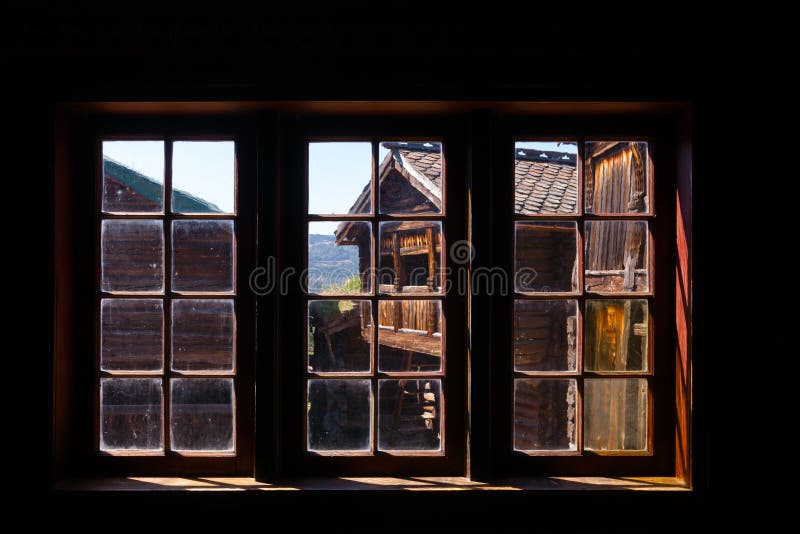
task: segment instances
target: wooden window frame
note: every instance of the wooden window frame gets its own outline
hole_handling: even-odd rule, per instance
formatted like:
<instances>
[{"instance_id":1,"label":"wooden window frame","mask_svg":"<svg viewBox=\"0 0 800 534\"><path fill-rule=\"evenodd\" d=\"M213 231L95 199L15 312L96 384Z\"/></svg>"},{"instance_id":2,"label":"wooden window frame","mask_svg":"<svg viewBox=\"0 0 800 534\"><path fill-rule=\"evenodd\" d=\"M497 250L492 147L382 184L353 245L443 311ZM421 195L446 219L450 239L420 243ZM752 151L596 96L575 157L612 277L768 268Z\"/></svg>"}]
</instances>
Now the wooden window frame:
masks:
<instances>
[{"instance_id":1,"label":"wooden window frame","mask_svg":"<svg viewBox=\"0 0 800 534\"><path fill-rule=\"evenodd\" d=\"M56 112L55 229L54 479L91 476L227 474L273 481L292 476L395 475L456 475L486 481L512 477L561 476L671 476L692 484L692 423L691 117L687 105L678 103L374 102L368 106L347 102L134 103L61 103ZM276 295L257 296L241 289L251 269L276 256L276 270L303 265L306 243L288 235L304 224L306 192L295 184L304 179L304 148L309 135L366 138L432 137L446 140L448 176L447 240L470 239L476 252L471 268L513 267L513 231L502 237L493 228L513 228L513 159L509 158L515 137L647 138L656 150L655 211L651 289L659 304L651 343L656 384L654 409L656 438L652 455L565 457L520 455L512 453L511 320L512 296L500 298L477 294L446 309L450 356L446 373L453 381L448 387L448 420L458 411L460 428L447 428L446 457L379 456L366 463L360 458L309 457L291 450L304 450L299 412L290 408L300 392L301 356L292 361L286 354L302 354L305 300ZM247 155L239 159L239 175L253 178L239 181L239 211L237 289L249 313L237 312L239 373L261 387L255 400L237 390L238 409L256 410L248 416L238 415L237 457L103 457L96 454L93 405L94 355L94 269L99 251L92 229L98 226L96 172L100 135L191 137L197 135L237 136L237 150ZM258 346L241 347L247 327ZM254 421L259 433L240 420Z\"/></svg>"},{"instance_id":2,"label":"wooden window frame","mask_svg":"<svg viewBox=\"0 0 800 534\"><path fill-rule=\"evenodd\" d=\"M112 116L86 121L75 141L83 148L75 162L75 176L92 178L81 180L76 189L88 200L89 210L76 210L76 227L90 228L94 231L76 232L76 250L82 249L81 269L85 269L91 260L92 276L76 280L78 310L92 309L91 313L79 312L77 319L76 354L94 354L93 364L84 366L92 370L92 382L88 383L86 369L76 368L76 392L92 391L92 394L76 393L75 406L79 412L71 415L78 428L92 429L75 444L76 463L89 474L251 474L253 462L254 415L253 382L254 349L251 345L255 324L255 301L247 285L255 257L255 197L250 192L254 184L255 162L252 127L245 122L228 117L210 118L180 118ZM204 378L234 378L234 419L235 439L233 452L178 452L170 450L170 379L194 376ZM234 300L236 319L235 359L233 371L193 373L172 372L170 368L171 304L176 298L221 298ZM164 225L164 292L157 294L111 294L100 290L100 225L102 220L131 220L161 220ZM162 381L163 451L105 452L99 450L100 417L99 377L159 377ZM160 373L110 372L100 370L100 303L102 299L145 298L162 299L164 315L163 369ZM171 170L172 141L235 141L236 172L234 201L237 209L231 214L185 214L171 212ZM175 293L171 291L171 230L172 220L232 220L234 227L234 291L229 293L211 293L203 292ZM165 143L165 171L163 207L161 213L109 214L100 212L103 190L102 142L109 140L159 140ZM86 413L91 414L92 421L85 421Z\"/></svg>"},{"instance_id":3,"label":"wooden window frame","mask_svg":"<svg viewBox=\"0 0 800 534\"><path fill-rule=\"evenodd\" d=\"M459 339L463 339L466 320L466 299L452 292L423 295L416 293L404 295L380 293L374 276L372 293L344 297L308 296L301 294L298 283L289 284L293 292L278 297L278 315L283 319L279 327L278 348L283 404L300 408L281 410L276 414L281 432L279 439L280 454L284 461L279 473L284 476L327 476L401 474L434 475L464 475L466 437L464 411L465 354ZM466 239L466 210L465 179L447 179L453 176L466 176L464 142L455 120L427 117L344 117L300 116L287 129L281 187L282 192L278 228L278 272L291 269L302 273L307 263L307 245L305 239L297 239L297 232L284 232L285 228L307 228L307 223L320 220L355 220L371 222L373 235L372 262L376 257L380 222L412 219L442 221L442 257L446 265L449 260L444 253L446 243ZM442 338L443 362L441 371L414 375L406 373L380 372L377 367L377 329L373 330L372 373L360 378L371 378L373 385L373 449L368 453L336 454L320 454L306 450L305 384L308 376L303 356L306 337L306 300L343 299L371 300L373 325L377 324L378 300L428 299L441 300L445 325ZM441 141L446 167L443 210L438 214L414 215L380 214L377 189L373 186L372 197L373 211L371 215L307 215L308 184L307 179L307 144L316 141L373 141L373 176L377 168L377 142L398 139ZM378 401L378 379L405 377L430 377L442 380L443 398L442 451L379 451L377 445ZM442 288L448 281L442 278Z\"/></svg>"},{"instance_id":4,"label":"wooden window frame","mask_svg":"<svg viewBox=\"0 0 800 534\"><path fill-rule=\"evenodd\" d=\"M493 428L489 469L496 476L669 476L674 473L675 449L675 422L679 414L673 401L675 388L675 338L674 334L675 300L669 296L675 283L675 252L671 236L675 233L676 141L673 125L659 117L606 116L601 117L507 116L498 120L492 148L495 181L501 183L491 201L482 207L490 214L491 226L504 229L495 234L493 264L513 273L514 222L544 220L576 221L578 225L578 269L581 274L577 291L560 293L515 294L512 287L508 297L491 298L490 341L479 334L479 343L490 343L493 398L491 424ZM649 371L616 373L588 372L582 368L584 331L579 327L580 344L576 372L525 374L513 370L513 307L516 300L532 301L554 299L576 299L582 326L586 300L618 297L648 300L651 332L648 344ZM537 452L515 451L513 447L514 378L569 378L578 380L578 411L583 414L583 379L593 377L644 378L648 380L648 451L582 451L583 417L576 421L577 451ZM648 177L649 213L633 214L585 214L583 151L584 141L621 140L649 141L652 158ZM578 206L575 214L518 215L514 213L514 159L511 154L517 140L544 140L568 139L578 141ZM583 223L598 220L649 220L648 261L649 291L634 293L586 293L584 285L584 262Z\"/></svg>"}]
</instances>

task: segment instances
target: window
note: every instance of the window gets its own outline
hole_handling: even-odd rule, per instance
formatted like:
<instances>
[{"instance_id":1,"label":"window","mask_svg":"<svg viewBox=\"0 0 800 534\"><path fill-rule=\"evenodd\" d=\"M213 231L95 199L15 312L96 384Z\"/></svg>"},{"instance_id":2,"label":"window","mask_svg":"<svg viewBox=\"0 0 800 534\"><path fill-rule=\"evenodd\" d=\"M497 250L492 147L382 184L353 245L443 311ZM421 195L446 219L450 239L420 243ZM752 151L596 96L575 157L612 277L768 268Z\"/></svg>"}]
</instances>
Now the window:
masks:
<instances>
[{"instance_id":1,"label":"window","mask_svg":"<svg viewBox=\"0 0 800 534\"><path fill-rule=\"evenodd\" d=\"M676 229L677 144L672 116L549 117L493 114L466 116L288 116L194 117L168 121L153 117L93 117L77 128L70 175L77 193L92 187L76 178L95 168L94 208L87 210L80 194L71 202L76 224L72 232L75 298L60 309L75 316L75 351L57 355L58 384L74 384L74 396L57 409L57 436L71 469L92 474L253 474L260 479L301 476L396 475L493 477L555 475L673 475L686 467L686 384L675 348L688 334L676 327ZM79 354L95 354L93 370Z\"/></svg>"},{"instance_id":2,"label":"window","mask_svg":"<svg viewBox=\"0 0 800 534\"><path fill-rule=\"evenodd\" d=\"M593 137L585 124L570 131L547 121L509 121L507 133L496 142L504 158L496 172L508 178L508 194L499 195L496 224L507 234L496 247L498 264L509 266L514 276L509 298L495 298L493 324L497 379L493 383L500 398L509 399L494 408L494 420L505 428L494 444L501 451L496 464L504 474L640 474L666 471L674 456L674 445L669 438L675 411L670 325L674 312L672 299L664 296L674 283L670 266L670 227L672 214L669 140L653 125L625 125L626 135L612 136L620 127L595 119L590 132L609 128ZM559 135L528 135L532 122Z\"/></svg>"},{"instance_id":3,"label":"window","mask_svg":"<svg viewBox=\"0 0 800 534\"><path fill-rule=\"evenodd\" d=\"M619 141L580 143L584 147L585 204L580 213L577 141L515 142L515 288L513 337L514 341L514 450L534 454L546 454L614 451L618 453L649 452L649 420L650 320L648 299L639 297L649 295L649 219L613 218L634 213L647 213L649 166L648 143ZM581 221L584 213L598 217Z\"/></svg>"},{"instance_id":4,"label":"window","mask_svg":"<svg viewBox=\"0 0 800 534\"><path fill-rule=\"evenodd\" d=\"M236 194L248 165L240 163L247 150L235 134L198 136L195 128L187 135L155 127L152 134L126 133L123 128L96 133L98 181L95 253L97 260L96 310L95 447L99 458L118 470L135 461L148 471L177 469L246 472L252 445L252 300L242 283L243 261L247 264L252 243L249 228L250 206Z\"/></svg>"},{"instance_id":5,"label":"window","mask_svg":"<svg viewBox=\"0 0 800 534\"><path fill-rule=\"evenodd\" d=\"M289 245L297 255L283 253L282 271L292 267L305 274L302 284L290 284L282 307L296 310L296 321L304 327L296 339L284 331L285 354L298 354L294 373L285 374L289 399L303 407L302 419L292 417L292 411L281 411L287 433L283 444L287 474L399 473L416 469L425 474L463 474L465 437L461 378L465 364L462 346L452 341L463 331L458 327L451 329L451 321L464 324L464 296L445 290L450 279L446 243L463 237L463 188L450 186L453 173L463 181L463 165L448 163L461 150L446 124L429 125L418 121L394 121L390 131L384 121L366 121L347 132L332 122L310 120L301 125L292 147L300 165L286 174L289 180L300 178L305 187L287 199L293 222L284 221L288 226L306 229L303 251ZM281 235L279 241L292 240L295 236Z\"/></svg>"}]
</instances>

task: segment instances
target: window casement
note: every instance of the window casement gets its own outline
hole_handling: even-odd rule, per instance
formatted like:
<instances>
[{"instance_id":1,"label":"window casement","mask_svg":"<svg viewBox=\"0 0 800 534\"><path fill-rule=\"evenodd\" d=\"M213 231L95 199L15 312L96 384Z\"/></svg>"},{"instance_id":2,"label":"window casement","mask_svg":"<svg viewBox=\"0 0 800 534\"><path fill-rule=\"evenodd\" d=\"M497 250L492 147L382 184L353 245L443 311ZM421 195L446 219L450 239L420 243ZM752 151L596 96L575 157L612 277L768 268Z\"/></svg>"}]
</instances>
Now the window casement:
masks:
<instances>
[{"instance_id":1,"label":"window casement","mask_svg":"<svg viewBox=\"0 0 800 534\"><path fill-rule=\"evenodd\" d=\"M465 296L446 289L454 283L455 273L449 268L448 243L465 239L464 145L451 121L407 118L357 120L352 122L308 118L297 122L285 146L290 167L284 169L282 205L279 227L303 230L279 236L278 264L281 272L302 272L301 284L289 283L277 306L285 322L278 340L286 402L302 410L280 410L281 448L286 462L282 470L285 475L422 473L436 475L463 475L466 437L463 404ZM319 249L336 254L333 264Z\"/></svg>"},{"instance_id":2,"label":"window casement","mask_svg":"<svg viewBox=\"0 0 800 534\"><path fill-rule=\"evenodd\" d=\"M87 138L91 146L95 186L91 256L95 264L92 296L93 323L86 326L94 333L95 361L92 385L92 453L85 457L101 471L115 473L252 473L253 427L254 300L246 283L254 262L253 197L246 194L253 181L252 137L239 125L165 123L157 120L130 122L94 123Z\"/></svg>"},{"instance_id":3,"label":"window casement","mask_svg":"<svg viewBox=\"0 0 800 534\"><path fill-rule=\"evenodd\" d=\"M495 174L504 177L490 208L496 233L493 260L513 276L507 297L492 296L492 422L498 431L493 433L493 471L505 475L640 475L669 473L674 467L675 378L674 323L674 232L675 180L674 139L660 121L612 120L601 118L573 121L516 118L504 120L504 129L494 140Z\"/></svg>"},{"instance_id":4,"label":"window casement","mask_svg":"<svg viewBox=\"0 0 800 534\"><path fill-rule=\"evenodd\" d=\"M475 480L543 476L689 476L687 309L676 309L675 290L686 292L687 251L675 209L686 210L676 192L688 182L686 164L678 152L677 113L527 115L471 110L472 114L402 115L281 114L275 113L188 117L98 116L73 123L69 160L62 172L74 189L62 202L73 214L72 228L63 230L73 254L66 275L75 289L56 309L62 324L73 323L74 344L56 354L57 382L56 430L57 468L74 475L241 475L269 481L297 477L384 476L460 476Z\"/></svg>"}]
</instances>

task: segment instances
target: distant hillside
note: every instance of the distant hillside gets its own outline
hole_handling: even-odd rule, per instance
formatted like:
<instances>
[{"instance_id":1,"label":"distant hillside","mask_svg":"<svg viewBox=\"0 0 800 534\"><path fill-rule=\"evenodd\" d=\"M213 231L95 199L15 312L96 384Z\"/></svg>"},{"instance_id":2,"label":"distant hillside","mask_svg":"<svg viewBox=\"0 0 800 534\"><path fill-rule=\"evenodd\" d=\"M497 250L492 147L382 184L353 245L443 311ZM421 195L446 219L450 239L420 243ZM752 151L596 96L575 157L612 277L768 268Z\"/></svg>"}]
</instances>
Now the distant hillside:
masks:
<instances>
[{"instance_id":1,"label":"distant hillside","mask_svg":"<svg viewBox=\"0 0 800 534\"><path fill-rule=\"evenodd\" d=\"M334 235L309 234L308 241L309 290L313 292L318 292L334 285L340 285L349 278L358 274L358 246L336 246L334 242Z\"/></svg>"}]
</instances>

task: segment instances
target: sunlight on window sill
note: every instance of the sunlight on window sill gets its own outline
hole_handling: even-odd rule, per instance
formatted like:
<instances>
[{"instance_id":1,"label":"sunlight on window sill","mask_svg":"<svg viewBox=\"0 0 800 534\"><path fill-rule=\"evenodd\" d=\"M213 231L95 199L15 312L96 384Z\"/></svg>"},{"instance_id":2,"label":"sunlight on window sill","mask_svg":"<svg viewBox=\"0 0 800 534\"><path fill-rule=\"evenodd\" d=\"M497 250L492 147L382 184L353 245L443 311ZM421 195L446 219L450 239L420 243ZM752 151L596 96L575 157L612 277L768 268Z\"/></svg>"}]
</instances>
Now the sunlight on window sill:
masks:
<instances>
[{"instance_id":1,"label":"sunlight on window sill","mask_svg":"<svg viewBox=\"0 0 800 534\"><path fill-rule=\"evenodd\" d=\"M583 491L691 491L682 480L672 477L541 477L497 480L491 483L477 482L461 477L358 477L323 478L289 480L279 484L264 483L248 477L121 477L66 480L56 484L53 489L64 491L276 491L323 490L422 491Z\"/></svg>"}]
</instances>

